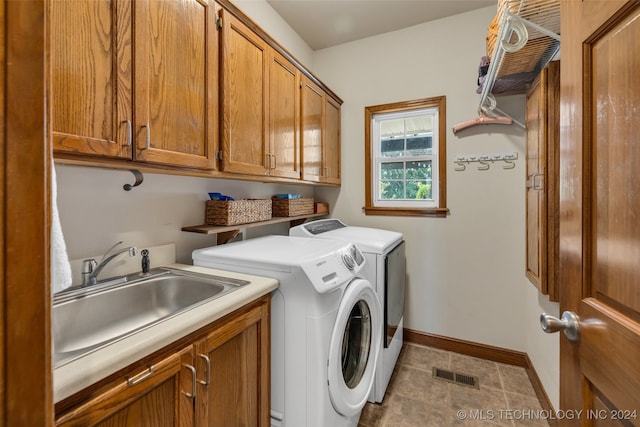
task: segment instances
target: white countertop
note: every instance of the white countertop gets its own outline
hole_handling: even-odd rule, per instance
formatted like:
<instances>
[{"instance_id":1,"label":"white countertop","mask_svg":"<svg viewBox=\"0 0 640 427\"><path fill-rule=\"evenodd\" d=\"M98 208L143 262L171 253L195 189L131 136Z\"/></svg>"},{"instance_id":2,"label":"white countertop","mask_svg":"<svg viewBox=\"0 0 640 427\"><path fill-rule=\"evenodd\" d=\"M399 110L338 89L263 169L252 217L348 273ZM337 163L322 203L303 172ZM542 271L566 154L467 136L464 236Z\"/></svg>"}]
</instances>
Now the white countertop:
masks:
<instances>
[{"instance_id":1,"label":"white countertop","mask_svg":"<svg viewBox=\"0 0 640 427\"><path fill-rule=\"evenodd\" d=\"M237 290L194 308L182 314L167 319L157 324L65 364L53 369L54 402L57 402L75 393L165 346L269 293L278 287L278 281L274 279L196 266L180 264L173 264L168 267L206 274L246 280L252 283Z\"/></svg>"}]
</instances>

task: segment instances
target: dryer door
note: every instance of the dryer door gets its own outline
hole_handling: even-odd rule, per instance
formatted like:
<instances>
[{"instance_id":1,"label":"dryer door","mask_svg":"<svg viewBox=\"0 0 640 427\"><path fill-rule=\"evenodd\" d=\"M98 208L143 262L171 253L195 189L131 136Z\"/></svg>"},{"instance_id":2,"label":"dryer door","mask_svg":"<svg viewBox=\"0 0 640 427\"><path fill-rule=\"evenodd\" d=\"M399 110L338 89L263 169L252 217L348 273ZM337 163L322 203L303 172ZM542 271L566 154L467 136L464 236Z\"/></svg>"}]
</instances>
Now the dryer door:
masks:
<instances>
[{"instance_id":1,"label":"dryer door","mask_svg":"<svg viewBox=\"0 0 640 427\"><path fill-rule=\"evenodd\" d=\"M366 402L372 386L382 339L382 311L377 297L374 290L368 281L361 279L355 279L347 287L341 301L333 331L329 350L328 371L329 393L333 406L337 412L345 416L351 416L359 413Z\"/></svg>"}]
</instances>

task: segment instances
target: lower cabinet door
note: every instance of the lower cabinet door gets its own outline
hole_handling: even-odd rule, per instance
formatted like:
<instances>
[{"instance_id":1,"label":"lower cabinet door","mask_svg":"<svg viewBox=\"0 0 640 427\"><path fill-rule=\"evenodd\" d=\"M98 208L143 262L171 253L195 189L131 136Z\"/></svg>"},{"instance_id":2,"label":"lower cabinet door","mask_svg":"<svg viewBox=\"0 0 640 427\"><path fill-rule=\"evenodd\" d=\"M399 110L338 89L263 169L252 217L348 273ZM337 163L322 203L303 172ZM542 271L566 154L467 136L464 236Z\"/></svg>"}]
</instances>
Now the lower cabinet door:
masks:
<instances>
[{"instance_id":1,"label":"lower cabinet door","mask_svg":"<svg viewBox=\"0 0 640 427\"><path fill-rule=\"evenodd\" d=\"M268 297L258 305L232 319L211 333L197 344L196 357L199 372L204 374L198 379L199 393L196 411L197 424L201 426L214 427L254 426L266 427L270 425L270 415L269 348L270 344L269 315L269 301Z\"/></svg>"},{"instance_id":2,"label":"lower cabinet door","mask_svg":"<svg viewBox=\"0 0 640 427\"><path fill-rule=\"evenodd\" d=\"M57 415L56 426L61 427L81 426L120 427L192 427L194 423L194 381L194 372L190 368L193 364L193 354L192 345L178 352L131 372L96 391L91 391L82 404L73 407L68 411Z\"/></svg>"}]
</instances>

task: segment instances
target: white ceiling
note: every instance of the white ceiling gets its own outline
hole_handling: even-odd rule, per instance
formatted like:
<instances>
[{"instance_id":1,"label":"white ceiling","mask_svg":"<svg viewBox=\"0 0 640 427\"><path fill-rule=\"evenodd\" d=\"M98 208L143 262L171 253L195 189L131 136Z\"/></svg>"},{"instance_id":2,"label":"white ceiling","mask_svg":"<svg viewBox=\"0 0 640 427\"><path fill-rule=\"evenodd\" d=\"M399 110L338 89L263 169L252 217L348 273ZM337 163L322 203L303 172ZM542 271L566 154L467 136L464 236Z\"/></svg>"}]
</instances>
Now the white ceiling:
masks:
<instances>
[{"instance_id":1,"label":"white ceiling","mask_svg":"<svg viewBox=\"0 0 640 427\"><path fill-rule=\"evenodd\" d=\"M322 49L375 35L397 30L433 20L497 4L497 0L266 0L304 40L314 50Z\"/></svg>"}]
</instances>

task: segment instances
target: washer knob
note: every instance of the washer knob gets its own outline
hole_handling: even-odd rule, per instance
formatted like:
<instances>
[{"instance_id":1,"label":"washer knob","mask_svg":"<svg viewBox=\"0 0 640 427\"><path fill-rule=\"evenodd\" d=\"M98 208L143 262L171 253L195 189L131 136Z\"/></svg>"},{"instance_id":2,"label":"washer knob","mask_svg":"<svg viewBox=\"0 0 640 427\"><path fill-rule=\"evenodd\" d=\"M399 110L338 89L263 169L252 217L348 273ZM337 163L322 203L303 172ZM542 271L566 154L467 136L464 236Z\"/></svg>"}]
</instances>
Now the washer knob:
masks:
<instances>
[{"instance_id":1,"label":"washer knob","mask_svg":"<svg viewBox=\"0 0 640 427\"><path fill-rule=\"evenodd\" d=\"M354 260L353 256L347 253L343 253L342 258L343 262L347 268L351 271L355 268L356 264L355 260Z\"/></svg>"}]
</instances>

